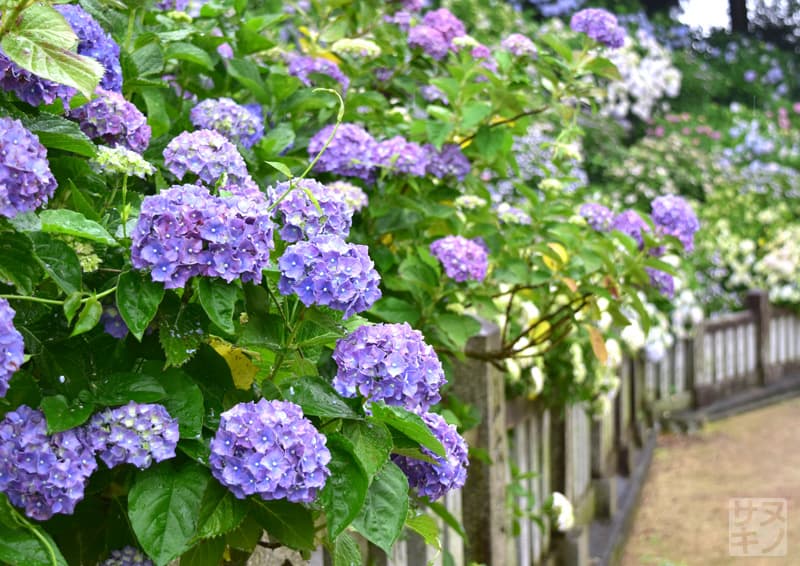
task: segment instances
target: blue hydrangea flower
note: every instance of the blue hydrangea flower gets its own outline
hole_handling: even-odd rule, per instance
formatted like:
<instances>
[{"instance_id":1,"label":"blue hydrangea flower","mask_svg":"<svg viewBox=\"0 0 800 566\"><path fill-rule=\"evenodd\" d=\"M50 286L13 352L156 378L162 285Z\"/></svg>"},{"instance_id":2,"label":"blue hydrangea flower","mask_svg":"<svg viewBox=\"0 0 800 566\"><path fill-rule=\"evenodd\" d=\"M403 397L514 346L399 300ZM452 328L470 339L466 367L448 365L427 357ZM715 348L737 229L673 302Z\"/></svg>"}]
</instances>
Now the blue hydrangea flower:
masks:
<instances>
[{"instance_id":1,"label":"blue hydrangea flower","mask_svg":"<svg viewBox=\"0 0 800 566\"><path fill-rule=\"evenodd\" d=\"M33 106L38 106L42 104L50 104L58 98L66 100L75 94L75 90L70 87L56 83L40 77L20 67L9 59L0 48L0 89L10 92L14 92L19 99Z\"/></svg>"},{"instance_id":2,"label":"blue hydrangea flower","mask_svg":"<svg viewBox=\"0 0 800 566\"><path fill-rule=\"evenodd\" d=\"M99 566L154 566L152 561L147 558L141 551L131 546L127 546L121 549L112 551L109 558L102 562Z\"/></svg>"},{"instance_id":3,"label":"blue hydrangea flower","mask_svg":"<svg viewBox=\"0 0 800 566\"><path fill-rule=\"evenodd\" d=\"M273 225L266 200L261 193L237 194L226 196L211 196L205 188L193 185L173 186L158 194L145 197L137 223L132 234L131 262L136 269L150 269L153 281L163 282L166 288L183 288L192 276L219 277L229 282L240 277L242 281L261 282L263 269L269 264L269 255L273 247Z\"/></svg>"},{"instance_id":4,"label":"blue hydrangea flower","mask_svg":"<svg viewBox=\"0 0 800 566\"><path fill-rule=\"evenodd\" d=\"M371 401L383 401L389 405L400 406L413 411L427 410L441 400L439 391L446 381L441 363L432 347L426 343L421 333L412 329L407 323L364 325L337 342L332 356L338 367L332 386L344 397L355 397L359 395Z\"/></svg>"},{"instance_id":5,"label":"blue hydrangea flower","mask_svg":"<svg viewBox=\"0 0 800 566\"><path fill-rule=\"evenodd\" d=\"M71 515L77 503L83 499L87 480L97 467L97 463L91 451L85 444L82 431L75 429L48 435L44 414L21 404L17 409L6 414L0 423L0 491L6 494L12 504L22 509L28 517L43 521L55 514Z\"/></svg>"},{"instance_id":6,"label":"blue hydrangea flower","mask_svg":"<svg viewBox=\"0 0 800 566\"><path fill-rule=\"evenodd\" d=\"M105 306L100 319L106 333L115 338L121 340L127 337L129 330L126 323L121 316L118 310L115 306Z\"/></svg>"},{"instance_id":7,"label":"blue hydrangea flower","mask_svg":"<svg viewBox=\"0 0 800 566\"><path fill-rule=\"evenodd\" d=\"M423 25L418 25L411 28L408 33L408 43L411 48L420 48L424 53L437 60L441 60L447 55L450 50L450 43L441 32L431 26Z\"/></svg>"},{"instance_id":8,"label":"blue hydrangea flower","mask_svg":"<svg viewBox=\"0 0 800 566\"><path fill-rule=\"evenodd\" d=\"M481 281L485 278L488 267L488 257L486 248L481 243L459 236L450 235L435 241L430 245L430 251L441 263L447 276L457 282L463 282L468 280Z\"/></svg>"},{"instance_id":9,"label":"blue hydrangea flower","mask_svg":"<svg viewBox=\"0 0 800 566\"><path fill-rule=\"evenodd\" d=\"M366 194L361 188L346 181L339 180L327 185L327 188L331 191L338 194L340 199L356 213L368 205L368 198Z\"/></svg>"},{"instance_id":10,"label":"blue hydrangea flower","mask_svg":"<svg viewBox=\"0 0 800 566\"><path fill-rule=\"evenodd\" d=\"M672 275L663 271L647 267L646 270L649 276L651 286L664 296L671 299L674 297L675 289L674 279Z\"/></svg>"},{"instance_id":11,"label":"blue hydrangea flower","mask_svg":"<svg viewBox=\"0 0 800 566\"><path fill-rule=\"evenodd\" d=\"M438 87L434 85L425 85L420 88L420 93L424 99L428 102L434 102L438 101L445 105L449 105L449 101L446 94Z\"/></svg>"},{"instance_id":12,"label":"blue hydrangea flower","mask_svg":"<svg viewBox=\"0 0 800 566\"><path fill-rule=\"evenodd\" d=\"M295 403L262 399L257 402L239 403L220 415L219 428L211 442L209 462L213 476L239 499L255 494L265 500L286 499L292 502L309 503L314 501L319 490L323 488L330 473L327 466L331 459L325 436L318 432Z\"/></svg>"},{"instance_id":13,"label":"blue hydrangea flower","mask_svg":"<svg viewBox=\"0 0 800 566\"><path fill-rule=\"evenodd\" d=\"M66 116L78 122L81 129L90 139L99 140L110 146L123 146L137 153L141 153L148 147L151 135L151 128L147 123L147 119L137 107L128 101L119 93L98 88L96 92L98 96L89 102L72 110L67 111Z\"/></svg>"},{"instance_id":14,"label":"blue hydrangea flower","mask_svg":"<svg viewBox=\"0 0 800 566\"><path fill-rule=\"evenodd\" d=\"M444 7L439 9L430 11L425 14L422 20L422 25L428 26L435 29L440 32L449 44L454 38L466 35L466 31L463 23L451 12Z\"/></svg>"},{"instance_id":15,"label":"blue hydrangea flower","mask_svg":"<svg viewBox=\"0 0 800 566\"><path fill-rule=\"evenodd\" d=\"M108 408L92 416L85 428L88 446L111 468L125 463L132 464L141 469L149 467L152 463L174 458L179 435L178 421L170 416L165 407L158 404L140 404L132 401L126 405L114 409Z\"/></svg>"},{"instance_id":16,"label":"blue hydrangea flower","mask_svg":"<svg viewBox=\"0 0 800 566\"><path fill-rule=\"evenodd\" d=\"M617 230L633 238L637 243L641 250L644 246L643 232L648 232L650 228L647 223L643 220L639 214L632 210L626 210L616 216L610 226L610 230Z\"/></svg>"},{"instance_id":17,"label":"blue hydrangea flower","mask_svg":"<svg viewBox=\"0 0 800 566\"><path fill-rule=\"evenodd\" d=\"M652 219L659 230L665 234L678 238L687 252L691 252L694 248L694 236L700 227L699 221L688 202L683 197L672 195L659 196L651 202Z\"/></svg>"},{"instance_id":18,"label":"blue hydrangea flower","mask_svg":"<svg viewBox=\"0 0 800 566\"><path fill-rule=\"evenodd\" d=\"M380 142L373 148L372 162L382 168L416 176L425 176L428 160L428 152L417 143L411 142L399 135Z\"/></svg>"},{"instance_id":19,"label":"blue hydrangea flower","mask_svg":"<svg viewBox=\"0 0 800 566\"><path fill-rule=\"evenodd\" d=\"M223 136L215 131L204 129L192 132L184 132L172 139L163 152L165 167L177 178L182 181L188 172L196 175L201 183L212 187L216 185L224 174L229 182L239 184L250 181L250 176L247 170L244 160L234 145Z\"/></svg>"},{"instance_id":20,"label":"blue hydrangea flower","mask_svg":"<svg viewBox=\"0 0 800 566\"><path fill-rule=\"evenodd\" d=\"M349 86L349 78L341 71L336 63L324 58L315 58L293 54L289 56L288 65L288 70L289 74L298 78L306 86L314 86L311 74L323 74L329 76L341 85L343 93L346 93Z\"/></svg>"},{"instance_id":21,"label":"blue hydrangea flower","mask_svg":"<svg viewBox=\"0 0 800 566\"><path fill-rule=\"evenodd\" d=\"M379 287L380 278L369 255L367 246L347 243L338 236L320 236L311 241L302 241L288 247L278 261L278 265L281 275L278 286L280 292L284 295L296 294L304 305L309 306L313 304L326 306L344 312L344 318L348 318L353 314L367 310L382 296Z\"/></svg>"},{"instance_id":22,"label":"blue hydrangea flower","mask_svg":"<svg viewBox=\"0 0 800 566\"><path fill-rule=\"evenodd\" d=\"M471 170L471 166L470 162L461 150L460 146L456 144L445 144L440 152L436 151L432 145L426 145L425 149L430 156L426 169L428 174L441 179L451 176L456 178L460 182L464 180Z\"/></svg>"},{"instance_id":23,"label":"blue hydrangea flower","mask_svg":"<svg viewBox=\"0 0 800 566\"><path fill-rule=\"evenodd\" d=\"M321 172L328 172L343 176L360 178L367 181L373 180L375 176L375 167L372 160L377 144L376 140L361 126L354 124L341 124L327 148L315 165L315 170ZM321 130L310 139L308 146L309 155L313 158L321 151L333 131L334 125L329 125Z\"/></svg>"},{"instance_id":24,"label":"blue hydrangea flower","mask_svg":"<svg viewBox=\"0 0 800 566\"><path fill-rule=\"evenodd\" d=\"M537 56L537 49L534 43L526 36L518 33L512 33L501 42L502 47L516 57L529 57L533 58Z\"/></svg>"},{"instance_id":25,"label":"blue hydrangea flower","mask_svg":"<svg viewBox=\"0 0 800 566\"><path fill-rule=\"evenodd\" d=\"M190 2L189 0L158 0L154 6L157 10L164 11L186 11L189 6Z\"/></svg>"},{"instance_id":26,"label":"blue hydrangea flower","mask_svg":"<svg viewBox=\"0 0 800 566\"><path fill-rule=\"evenodd\" d=\"M215 131L221 134L234 143L239 143L245 147L249 148L256 144L264 135L264 129L263 120L250 110L229 98L205 99L192 109L190 115L191 121L196 127Z\"/></svg>"},{"instance_id":27,"label":"blue hydrangea flower","mask_svg":"<svg viewBox=\"0 0 800 566\"><path fill-rule=\"evenodd\" d=\"M595 8L587 8L575 13L572 17L570 22L570 26L573 31L586 33L591 38L611 48L618 48L623 46L626 34L625 29L618 25L618 20L613 14L603 9Z\"/></svg>"},{"instance_id":28,"label":"blue hydrangea flower","mask_svg":"<svg viewBox=\"0 0 800 566\"><path fill-rule=\"evenodd\" d=\"M596 203L585 203L580 208L579 213L595 231L608 231L614 219L614 215L612 211L603 205Z\"/></svg>"},{"instance_id":29,"label":"blue hydrangea flower","mask_svg":"<svg viewBox=\"0 0 800 566\"><path fill-rule=\"evenodd\" d=\"M279 233L282 240L291 243L324 235L336 235L344 238L348 236L352 223L353 209L345 203L343 196L315 180L302 179L294 183L294 187L282 201L274 209L282 226ZM268 201L275 202L290 189L290 182L283 182L267 189ZM316 198L319 210L309 197L307 191Z\"/></svg>"},{"instance_id":30,"label":"blue hydrangea flower","mask_svg":"<svg viewBox=\"0 0 800 566\"><path fill-rule=\"evenodd\" d=\"M469 464L467 444L453 425L449 425L440 415L433 413L423 413L421 417L433 434L442 444L445 449L446 457L438 456L425 447L421 447L422 452L433 459L436 464L405 456L393 455L392 460L401 468L408 478L410 487L414 488L421 497L427 497L431 502L439 499L449 491L463 487L466 480L466 469Z\"/></svg>"},{"instance_id":31,"label":"blue hydrangea flower","mask_svg":"<svg viewBox=\"0 0 800 566\"><path fill-rule=\"evenodd\" d=\"M32 211L46 203L53 194L58 185L50 170L46 148L39 142L39 138L25 128L19 120L0 117L0 216L11 218L22 212Z\"/></svg>"},{"instance_id":32,"label":"blue hydrangea flower","mask_svg":"<svg viewBox=\"0 0 800 566\"><path fill-rule=\"evenodd\" d=\"M13 375L20 367L24 360L24 342L22 336L13 324L13 320L16 313L11 307L6 299L0 298L0 356L2 359L2 365L0 365L0 398L5 397L9 387L9 383Z\"/></svg>"},{"instance_id":33,"label":"blue hydrangea flower","mask_svg":"<svg viewBox=\"0 0 800 566\"><path fill-rule=\"evenodd\" d=\"M66 19L79 39L77 50L78 54L96 59L104 66L105 73L98 86L110 91L121 92L123 81L120 59L120 48L111 36L100 25L94 18L78 5L72 4L62 4L54 6Z\"/></svg>"}]
</instances>

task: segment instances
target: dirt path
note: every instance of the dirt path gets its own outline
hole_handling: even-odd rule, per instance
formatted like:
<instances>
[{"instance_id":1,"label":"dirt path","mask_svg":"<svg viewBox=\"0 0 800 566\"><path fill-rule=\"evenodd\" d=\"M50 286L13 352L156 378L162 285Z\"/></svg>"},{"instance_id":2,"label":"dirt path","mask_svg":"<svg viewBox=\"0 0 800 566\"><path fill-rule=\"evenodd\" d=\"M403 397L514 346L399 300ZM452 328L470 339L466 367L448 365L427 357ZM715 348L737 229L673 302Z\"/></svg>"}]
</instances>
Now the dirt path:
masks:
<instances>
[{"instance_id":1,"label":"dirt path","mask_svg":"<svg viewBox=\"0 0 800 566\"><path fill-rule=\"evenodd\" d=\"M720 566L737 565L756 566L800 565L800 398L767 408L713 423L702 432L692 436L663 436L660 440L624 555L622 566ZM781 557L734 557L729 554L729 499L742 497L783 498L788 502L787 554ZM762 506L757 517L751 516L751 524L768 520L767 510ZM763 528L774 529L777 525L773 523ZM772 543L759 540L762 546Z\"/></svg>"}]
</instances>

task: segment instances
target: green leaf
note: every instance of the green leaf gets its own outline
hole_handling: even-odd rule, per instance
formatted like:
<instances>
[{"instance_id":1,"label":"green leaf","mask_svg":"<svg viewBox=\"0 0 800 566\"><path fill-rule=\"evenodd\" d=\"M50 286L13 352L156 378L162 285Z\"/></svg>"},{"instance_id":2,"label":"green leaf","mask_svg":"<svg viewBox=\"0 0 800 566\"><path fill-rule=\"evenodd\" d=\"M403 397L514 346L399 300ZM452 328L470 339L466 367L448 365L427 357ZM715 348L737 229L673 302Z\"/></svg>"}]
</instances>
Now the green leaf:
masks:
<instances>
[{"instance_id":1,"label":"green leaf","mask_svg":"<svg viewBox=\"0 0 800 566\"><path fill-rule=\"evenodd\" d=\"M484 102L474 102L463 108L462 127L466 130L472 129L480 123L491 114L492 110L491 105Z\"/></svg>"},{"instance_id":2,"label":"green leaf","mask_svg":"<svg viewBox=\"0 0 800 566\"><path fill-rule=\"evenodd\" d=\"M340 431L342 442L346 442L349 450L356 458L361 466L369 477L373 476L384 464L389 458L393 445L393 438L387 427L377 422L349 421L343 421Z\"/></svg>"},{"instance_id":3,"label":"green leaf","mask_svg":"<svg viewBox=\"0 0 800 566\"><path fill-rule=\"evenodd\" d=\"M265 163L269 165L290 179L294 176L288 166L280 162L274 161L265 161Z\"/></svg>"},{"instance_id":4,"label":"green leaf","mask_svg":"<svg viewBox=\"0 0 800 566\"><path fill-rule=\"evenodd\" d=\"M494 159L497 154L501 151L506 141L506 132L502 129L498 127L481 126L478 131L474 140L475 145L480 154L487 160Z\"/></svg>"},{"instance_id":5,"label":"green leaf","mask_svg":"<svg viewBox=\"0 0 800 566\"><path fill-rule=\"evenodd\" d=\"M136 69L138 77L144 77L159 74L163 71L164 63L164 59L161 47L155 40L138 48L131 54L131 58Z\"/></svg>"},{"instance_id":6,"label":"green leaf","mask_svg":"<svg viewBox=\"0 0 800 566\"><path fill-rule=\"evenodd\" d=\"M595 57L583 66L588 71L601 77L611 80L618 81L623 80L616 65L609 60L603 57Z\"/></svg>"},{"instance_id":7,"label":"green leaf","mask_svg":"<svg viewBox=\"0 0 800 566\"><path fill-rule=\"evenodd\" d=\"M463 351L467 341L478 333L481 327L479 322L471 316L454 314L455 313L442 313L436 315L434 319L433 326L436 332L444 335L451 346L457 351Z\"/></svg>"},{"instance_id":8,"label":"green leaf","mask_svg":"<svg viewBox=\"0 0 800 566\"><path fill-rule=\"evenodd\" d=\"M87 218L79 212L67 209L49 209L40 211L39 216L41 223L41 231L49 233L61 234L76 237L111 246L118 245L117 241L98 223Z\"/></svg>"},{"instance_id":9,"label":"green leaf","mask_svg":"<svg viewBox=\"0 0 800 566\"><path fill-rule=\"evenodd\" d=\"M152 136L156 138L168 132L171 126L171 121L167 110L166 103L163 92L157 88L143 88L140 93L144 99L147 111L147 121L152 130Z\"/></svg>"},{"instance_id":10,"label":"green leaf","mask_svg":"<svg viewBox=\"0 0 800 566\"><path fill-rule=\"evenodd\" d=\"M178 420L181 438L198 438L202 431L204 416L204 398L201 390L192 378L182 370L174 368L159 372L159 362L144 364L143 370L158 376L158 380L166 394L160 402L167 410L170 415Z\"/></svg>"},{"instance_id":11,"label":"green leaf","mask_svg":"<svg viewBox=\"0 0 800 566\"><path fill-rule=\"evenodd\" d=\"M267 155L278 155L283 151L294 143L295 139L295 134L290 124L283 123L270 130L264 137L260 143L262 154Z\"/></svg>"},{"instance_id":12,"label":"green leaf","mask_svg":"<svg viewBox=\"0 0 800 566\"><path fill-rule=\"evenodd\" d=\"M202 541L194 546L180 557L180 566L218 566L221 562L226 549L226 542L224 538L215 538Z\"/></svg>"},{"instance_id":13,"label":"green leaf","mask_svg":"<svg viewBox=\"0 0 800 566\"><path fill-rule=\"evenodd\" d=\"M170 366L179 367L193 357L203 340L204 334L202 310L197 304L180 304L176 310L159 318L159 340L166 356L166 367Z\"/></svg>"},{"instance_id":14,"label":"green leaf","mask_svg":"<svg viewBox=\"0 0 800 566\"><path fill-rule=\"evenodd\" d=\"M41 271L39 264L33 256L33 248L30 239L23 234L13 233L3 233L0 239L0 280L12 284L20 294L31 295L35 284L39 282Z\"/></svg>"},{"instance_id":15,"label":"green leaf","mask_svg":"<svg viewBox=\"0 0 800 566\"><path fill-rule=\"evenodd\" d=\"M91 330L99 323L103 310L101 303L96 298L92 297L85 301L84 305L78 316L77 320L69 337L76 336L87 332Z\"/></svg>"},{"instance_id":16,"label":"green leaf","mask_svg":"<svg viewBox=\"0 0 800 566\"><path fill-rule=\"evenodd\" d=\"M0 493L0 546L0 562L14 565L37 566L68 566L67 562L56 544L47 532L37 525L30 522L12 507L5 494Z\"/></svg>"},{"instance_id":17,"label":"green leaf","mask_svg":"<svg viewBox=\"0 0 800 566\"><path fill-rule=\"evenodd\" d=\"M232 548L244 551L250 554L263 536L263 530L260 524L252 514L248 514L237 529L227 534L225 538L228 545Z\"/></svg>"},{"instance_id":18,"label":"green leaf","mask_svg":"<svg viewBox=\"0 0 800 566\"><path fill-rule=\"evenodd\" d=\"M162 284L152 281L148 273L137 271L126 271L119 276L116 294L116 302L119 312L132 334L140 341L145 331L153 319L164 296L164 288Z\"/></svg>"},{"instance_id":19,"label":"green leaf","mask_svg":"<svg viewBox=\"0 0 800 566\"><path fill-rule=\"evenodd\" d=\"M75 88L89 99L92 95L104 73L103 66L95 60L70 51L77 43L77 37L62 15L47 4L33 4L23 12L9 31L0 41L0 46L8 57L21 67L43 78Z\"/></svg>"},{"instance_id":20,"label":"green leaf","mask_svg":"<svg viewBox=\"0 0 800 566\"><path fill-rule=\"evenodd\" d=\"M80 291L82 286L82 271L80 262L74 250L66 243L41 233L33 233L29 235L33 245L34 257L47 274L65 294L70 295Z\"/></svg>"},{"instance_id":21,"label":"green leaf","mask_svg":"<svg viewBox=\"0 0 800 566\"><path fill-rule=\"evenodd\" d=\"M446 525L453 529L456 532L466 541L467 535L458 519L448 511L445 505L440 502L428 502L427 504L428 508L432 511L444 521Z\"/></svg>"},{"instance_id":22,"label":"green leaf","mask_svg":"<svg viewBox=\"0 0 800 566\"><path fill-rule=\"evenodd\" d=\"M331 461L328 466L332 474L327 480L324 488L320 494L320 501L325 512L329 535L333 540L348 527L359 513L365 500L369 484L369 479L351 450L351 444L336 433L327 436L327 446L331 453Z\"/></svg>"},{"instance_id":23,"label":"green leaf","mask_svg":"<svg viewBox=\"0 0 800 566\"><path fill-rule=\"evenodd\" d=\"M373 419L383 423L396 430L430 450L435 454L443 457L446 455L444 448L441 443L431 432L419 415L399 407L386 405L382 403L373 403L371 407L373 415Z\"/></svg>"},{"instance_id":24,"label":"green leaf","mask_svg":"<svg viewBox=\"0 0 800 566\"><path fill-rule=\"evenodd\" d=\"M47 424L47 429L50 434L70 429L78 426L84 423L91 415L95 406L91 403L85 403L77 399L70 402L62 395L55 395L57 396L46 397L42 399L40 407L45 416Z\"/></svg>"},{"instance_id":25,"label":"green leaf","mask_svg":"<svg viewBox=\"0 0 800 566\"><path fill-rule=\"evenodd\" d=\"M425 541L427 545L432 547L438 551L441 551L441 543L438 525L434 519L428 515L421 514L407 519L405 523L407 527L421 536Z\"/></svg>"},{"instance_id":26,"label":"green leaf","mask_svg":"<svg viewBox=\"0 0 800 566\"><path fill-rule=\"evenodd\" d=\"M449 123L434 121L429 121L425 123L426 134L429 142L435 146L437 150L441 150L442 146L454 129L453 125Z\"/></svg>"},{"instance_id":27,"label":"green leaf","mask_svg":"<svg viewBox=\"0 0 800 566\"><path fill-rule=\"evenodd\" d=\"M82 296L80 292L74 292L68 296L65 300L63 307L64 312L68 323L71 323L72 320L77 313L82 304Z\"/></svg>"},{"instance_id":28,"label":"green leaf","mask_svg":"<svg viewBox=\"0 0 800 566\"><path fill-rule=\"evenodd\" d=\"M97 149L88 136L81 131L77 123L52 114L43 113L37 116L28 116L22 120L25 127L37 136L42 144L49 149L59 149L87 157L93 157L96 153Z\"/></svg>"},{"instance_id":29,"label":"green leaf","mask_svg":"<svg viewBox=\"0 0 800 566\"><path fill-rule=\"evenodd\" d=\"M137 475L128 495L128 513L133 531L142 547L158 566L163 566L187 550L196 530L204 493L210 478L209 472L199 465L192 463L180 468L167 461L152 467Z\"/></svg>"},{"instance_id":30,"label":"green leaf","mask_svg":"<svg viewBox=\"0 0 800 566\"><path fill-rule=\"evenodd\" d=\"M210 481L201 505L198 523L197 537L204 538L218 537L230 532L239 527L247 514L248 508L246 501L236 498L231 491L215 481Z\"/></svg>"},{"instance_id":31,"label":"green leaf","mask_svg":"<svg viewBox=\"0 0 800 566\"><path fill-rule=\"evenodd\" d=\"M390 323L398 323L407 322L413 326L419 321L420 314L419 309L414 305L408 302L393 296L385 296L374 304L371 308L370 313L374 314L383 320Z\"/></svg>"},{"instance_id":32,"label":"green leaf","mask_svg":"<svg viewBox=\"0 0 800 566\"><path fill-rule=\"evenodd\" d=\"M375 477L368 491L365 503L360 514L353 523L353 527L368 540L390 554L392 547L402 531L406 519L408 508L408 481L402 470L392 462L387 462Z\"/></svg>"},{"instance_id":33,"label":"green leaf","mask_svg":"<svg viewBox=\"0 0 800 566\"><path fill-rule=\"evenodd\" d=\"M257 65L249 60L233 58L229 60L227 65L228 73L239 82L255 96L257 100L263 104L270 104L270 96L266 89Z\"/></svg>"},{"instance_id":34,"label":"green leaf","mask_svg":"<svg viewBox=\"0 0 800 566\"><path fill-rule=\"evenodd\" d=\"M357 542L347 533L343 533L336 538L334 544L333 557L333 566L361 566L362 562L362 556Z\"/></svg>"},{"instance_id":35,"label":"green leaf","mask_svg":"<svg viewBox=\"0 0 800 566\"><path fill-rule=\"evenodd\" d=\"M289 502L285 500L263 501L251 500L251 512L262 527L273 538L279 542L294 549L305 550L314 550L314 527L313 518L310 511L302 505Z\"/></svg>"},{"instance_id":36,"label":"green leaf","mask_svg":"<svg viewBox=\"0 0 800 566\"><path fill-rule=\"evenodd\" d=\"M358 418L354 412L341 398L329 383L319 376L305 376L281 382L280 387L281 393L284 399L298 404L303 410L303 414L330 418Z\"/></svg>"},{"instance_id":37,"label":"green leaf","mask_svg":"<svg viewBox=\"0 0 800 566\"><path fill-rule=\"evenodd\" d=\"M232 335L235 331L233 317L235 306L238 295L238 289L235 285L227 283L220 279L204 277L198 279L197 290L200 303L212 322L225 332Z\"/></svg>"},{"instance_id":38,"label":"green leaf","mask_svg":"<svg viewBox=\"0 0 800 566\"><path fill-rule=\"evenodd\" d=\"M167 46L165 55L167 59L174 59L186 61L197 64L210 71L214 69L214 64L211 58L206 51L190 43L179 42L177 43L172 43Z\"/></svg>"},{"instance_id":39,"label":"green leaf","mask_svg":"<svg viewBox=\"0 0 800 566\"><path fill-rule=\"evenodd\" d=\"M161 401L167 394L160 382L154 376L131 372L120 372L108 375L96 382L96 388L94 396L96 402L105 405L121 405L133 401L140 403L149 403Z\"/></svg>"}]
</instances>

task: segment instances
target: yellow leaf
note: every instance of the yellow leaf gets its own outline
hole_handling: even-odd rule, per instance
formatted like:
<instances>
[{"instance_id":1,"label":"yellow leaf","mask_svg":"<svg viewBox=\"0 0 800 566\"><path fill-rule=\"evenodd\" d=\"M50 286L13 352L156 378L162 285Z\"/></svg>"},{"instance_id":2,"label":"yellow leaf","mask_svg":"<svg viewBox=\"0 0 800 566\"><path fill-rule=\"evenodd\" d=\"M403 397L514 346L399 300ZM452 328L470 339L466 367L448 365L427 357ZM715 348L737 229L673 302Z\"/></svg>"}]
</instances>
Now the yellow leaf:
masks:
<instances>
[{"instance_id":1,"label":"yellow leaf","mask_svg":"<svg viewBox=\"0 0 800 566\"><path fill-rule=\"evenodd\" d=\"M595 327L591 326L587 326L587 331L588 329L592 349L597 359L604 365L607 363L608 355L604 339L601 332Z\"/></svg>"},{"instance_id":2,"label":"yellow leaf","mask_svg":"<svg viewBox=\"0 0 800 566\"><path fill-rule=\"evenodd\" d=\"M391 234L384 234L386 235L382 236L380 240L383 245L388 246L392 244L393 240L393 235Z\"/></svg>"},{"instance_id":3,"label":"yellow leaf","mask_svg":"<svg viewBox=\"0 0 800 566\"><path fill-rule=\"evenodd\" d=\"M224 358L229 367L236 389L249 390L252 385L258 370L249 357L243 350L226 341L216 337L211 337L208 342L214 350Z\"/></svg>"},{"instance_id":4,"label":"yellow leaf","mask_svg":"<svg viewBox=\"0 0 800 566\"><path fill-rule=\"evenodd\" d=\"M543 257L543 261L548 268L552 271L557 271L566 264L569 258L569 255L563 245L555 242L551 242L546 245L560 258L557 260L551 256L545 255Z\"/></svg>"},{"instance_id":5,"label":"yellow leaf","mask_svg":"<svg viewBox=\"0 0 800 566\"><path fill-rule=\"evenodd\" d=\"M539 341L549 333L551 328L551 324L547 321L542 322L537 324L532 331L531 336L531 342L535 344L539 343Z\"/></svg>"}]
</instances>

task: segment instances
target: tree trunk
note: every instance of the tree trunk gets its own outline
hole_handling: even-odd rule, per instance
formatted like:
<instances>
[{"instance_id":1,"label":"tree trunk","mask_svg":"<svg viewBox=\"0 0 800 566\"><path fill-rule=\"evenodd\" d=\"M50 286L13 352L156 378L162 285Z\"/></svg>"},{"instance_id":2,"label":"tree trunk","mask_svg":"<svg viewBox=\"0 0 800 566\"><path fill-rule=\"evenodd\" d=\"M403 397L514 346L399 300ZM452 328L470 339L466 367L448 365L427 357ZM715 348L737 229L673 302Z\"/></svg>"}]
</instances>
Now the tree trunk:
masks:
<instances>
[{"instance_id":1,"label":"tree trunk","mask_svg":"<svg viewBox=\"0 0 800 566\"><path fill-rule=\"evenodd\" d=\"M735 33L748 33L748 17L746 0L729 0L729 11L731 23L731 30Z\"/></svg>"}]
</instances>

